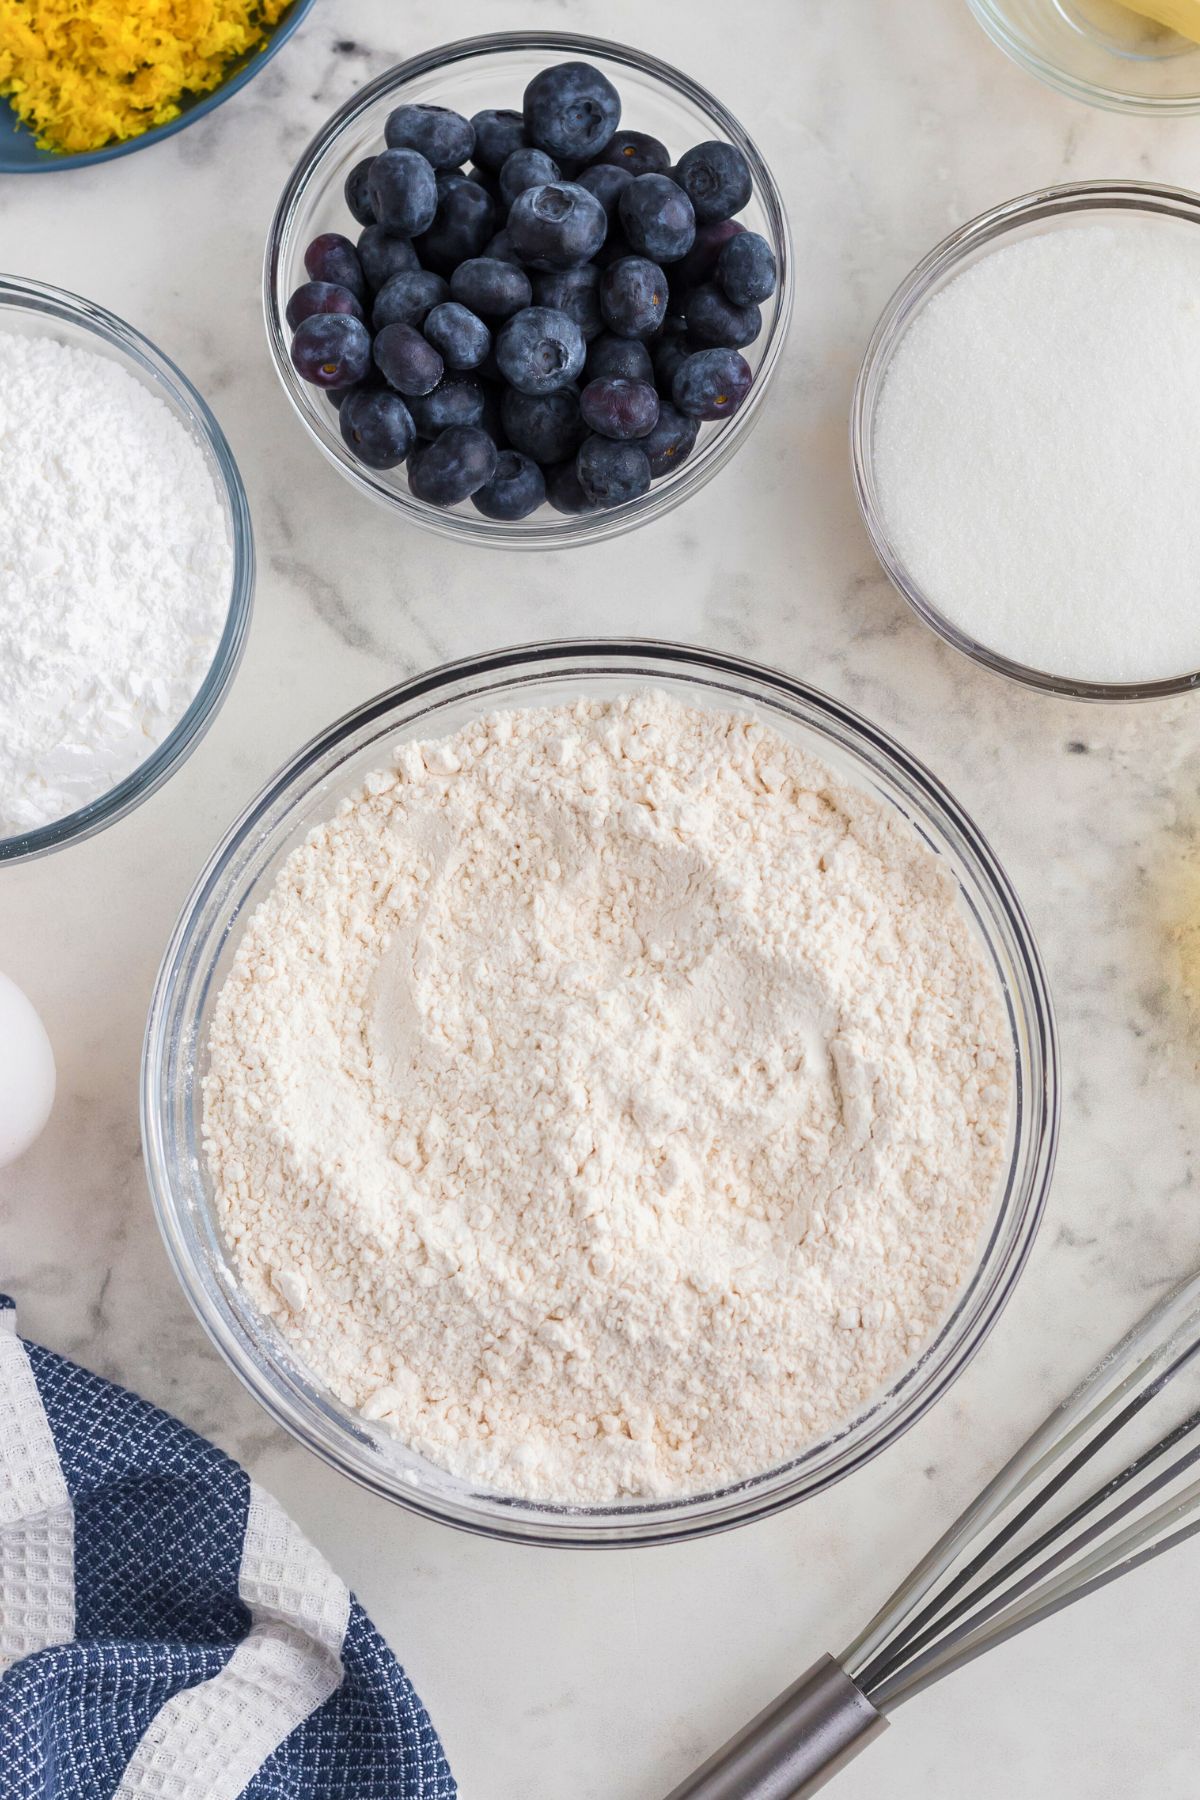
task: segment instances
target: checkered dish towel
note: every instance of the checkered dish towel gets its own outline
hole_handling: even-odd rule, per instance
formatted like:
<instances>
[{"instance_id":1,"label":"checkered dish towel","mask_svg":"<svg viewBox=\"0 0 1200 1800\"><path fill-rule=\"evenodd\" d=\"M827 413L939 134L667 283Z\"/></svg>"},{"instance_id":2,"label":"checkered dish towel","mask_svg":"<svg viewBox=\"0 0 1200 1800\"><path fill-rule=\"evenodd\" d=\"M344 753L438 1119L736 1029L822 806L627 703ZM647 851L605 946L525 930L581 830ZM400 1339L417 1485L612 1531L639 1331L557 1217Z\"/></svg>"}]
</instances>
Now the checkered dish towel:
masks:
<instances>
[{"instance_id":1,"label":"checkered dish towel","mask_svg":"<svg viewBox=\"0 0 1200 1800\"><path fill-rule=\"evenodd\" d=\"M272 1499L218 1449L146 1402L16 1335L14 1305L0 1295L0 1797L20 1800L454 1800L457 1790L432 1725L406 1676L347 1588Z\"/></svg>"}]
</instances>

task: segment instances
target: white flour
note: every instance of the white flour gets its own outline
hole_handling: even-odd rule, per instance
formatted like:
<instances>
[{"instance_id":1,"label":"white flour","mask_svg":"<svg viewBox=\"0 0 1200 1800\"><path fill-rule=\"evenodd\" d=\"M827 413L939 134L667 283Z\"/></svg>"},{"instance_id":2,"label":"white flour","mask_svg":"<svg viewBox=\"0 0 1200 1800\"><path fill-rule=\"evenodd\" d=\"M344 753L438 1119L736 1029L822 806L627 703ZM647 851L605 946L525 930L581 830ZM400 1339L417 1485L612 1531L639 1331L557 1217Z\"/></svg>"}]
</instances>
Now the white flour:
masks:
<instances>
[{"instance_id":1,"label":"white flour","mask_svg":"<svg viewBox=\"0 0 1200 1800\"><path fill-rule=\"evenodd\" d=\"M188 707L212 662L229 606L232 559L223 507L200 447L166 405L116 363L95 353L44 338L5 333L0 403L0 838L46 824L96 799L131 772L166 737Z\"/></svg>"},{"instance_id":2,"label":"white flour","mask_svg":"<svg viewBox=\"0 0 1200 1800\"><path fill-rule=\"evenodd\" d=\"M446 1469L509 1493L583 1503L694 1491L766 1470L851 1413L928 1340L973 1260L1002 1162L1011 1076L1005 1022L946 875L905 824L777 735L744 717L687 709L658 691L624 700L496 715L441 742L409 746L291 856L247 926L215 1011L205 1098L206 1146L224 1228L248 1291L334 1391Z\"/></svg>"}]
</instances>

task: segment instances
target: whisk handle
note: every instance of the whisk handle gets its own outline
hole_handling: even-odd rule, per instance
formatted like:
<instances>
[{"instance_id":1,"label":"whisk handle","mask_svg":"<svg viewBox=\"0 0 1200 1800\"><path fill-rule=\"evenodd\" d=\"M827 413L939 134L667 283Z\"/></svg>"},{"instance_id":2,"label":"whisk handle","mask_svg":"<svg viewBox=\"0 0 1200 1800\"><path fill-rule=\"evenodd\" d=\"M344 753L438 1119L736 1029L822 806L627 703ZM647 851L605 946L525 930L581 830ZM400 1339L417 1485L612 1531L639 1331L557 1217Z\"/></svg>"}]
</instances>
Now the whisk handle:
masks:
<instances>
[{"instance_id":1,"label":"whisk handle","mask_svg":"<svg viewBox=\"0 0 1200 1800\"><path fill-rule=\"evenodd\" d=\"M886 1726L887 1721L831 1656L823 1657L668 1796L666 1800L807 1800Z\"/></svg>"}]
</instances>

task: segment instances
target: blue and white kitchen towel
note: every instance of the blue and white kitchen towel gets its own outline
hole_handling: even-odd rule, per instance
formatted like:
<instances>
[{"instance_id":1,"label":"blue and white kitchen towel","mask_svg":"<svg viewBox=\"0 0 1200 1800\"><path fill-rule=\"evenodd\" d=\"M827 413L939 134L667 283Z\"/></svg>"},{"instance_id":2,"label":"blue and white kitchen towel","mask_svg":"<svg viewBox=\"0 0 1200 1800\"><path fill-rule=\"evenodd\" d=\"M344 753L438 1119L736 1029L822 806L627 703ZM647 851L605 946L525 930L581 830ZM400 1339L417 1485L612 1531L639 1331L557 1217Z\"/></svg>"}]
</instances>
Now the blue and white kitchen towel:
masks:
<instances>
[{"instance_id":1,"label":"blue and white kitchen towel","mask_svg":"<svg viewBox=\"0 0 1200 1800\"><path fill-rule=\"evenodd\" d=\"M457 1791L435 1731L405 1674L352 1595L270 1496L215 1447L148 1403L16 1335L14 1307L0 1295L0 1796L14 1800L451 1800Z\"/></svg>"}]
</instances>

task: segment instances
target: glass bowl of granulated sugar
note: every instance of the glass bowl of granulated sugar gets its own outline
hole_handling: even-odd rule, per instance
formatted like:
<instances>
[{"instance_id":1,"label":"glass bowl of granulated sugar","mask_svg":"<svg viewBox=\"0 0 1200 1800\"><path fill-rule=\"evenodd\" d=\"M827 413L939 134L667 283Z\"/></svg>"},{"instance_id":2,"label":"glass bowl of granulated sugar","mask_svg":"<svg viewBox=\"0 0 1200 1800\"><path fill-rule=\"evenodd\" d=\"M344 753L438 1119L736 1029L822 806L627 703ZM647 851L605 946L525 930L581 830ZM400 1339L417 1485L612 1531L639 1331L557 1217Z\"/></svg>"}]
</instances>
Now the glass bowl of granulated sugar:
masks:
<instances>
[{"instance_id":1,"label":"glass bowl of granulated sugar","mask_svg":"<svg viewBox=\"0 0 1200 1800\"><path fill-rule=\"evenodd\" d=\"M42 284L3 275L0 279L0 331L7 371L0 397L0 744L0 863L32 858L91 836L131 811L164 783L194 749L218 710L236 670L249 626L254 574L253 542L247 499L229 445L203 399L178 368L134 328L92 302Z\"/></svg>"},{"instance_id":2,"label":"glass bowl of granulated sugar","mask_svg":"<svg viewBox=\"0 0 1200 1800\"><path fill-rule=\"evenodd\" d=\"M1200 513L1194 504L1192 474L1200 453L1200 197L1136 182L1092 182L1045 189L1002 204L957 229L920 262L889 301L867 349L852 404L851 451L859 505L873 546L892 583L933 630L985 667L1039 690L1097 702L1151 699L1190 691L1200 683Z\"/></svg>"},{"instance_id":3,"label":"glass bowl of granulated sugar","mask_svg":"<svg viewBox=\"0 0 1200 1800\"><path fill-rule=\"evenodd\" d=\"M1058 1117L1057 1050L1046 979L1020 903L979 830L934 777L863 718L785 675L712 652L652 642L583 640L503 650L423 675L369 702L300 751L233 825L201 875L167 949L151 1006L143 1064L143 1143L158 1219L179 1280L215 1344L270 1416L345 1475L417 1513L496 1537L545 1544L619 1546L683 1539L755 1519L825 1489L891 1443L946 1392L996 1321L1028 1257L1051 1179Z\"/></svg>"}]
</instances>

